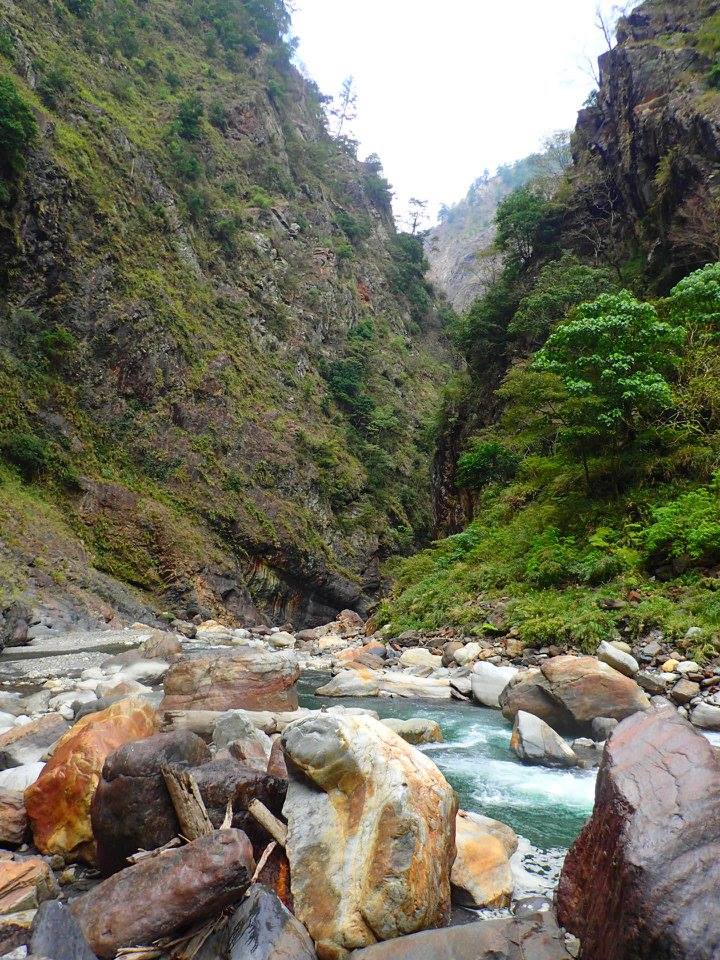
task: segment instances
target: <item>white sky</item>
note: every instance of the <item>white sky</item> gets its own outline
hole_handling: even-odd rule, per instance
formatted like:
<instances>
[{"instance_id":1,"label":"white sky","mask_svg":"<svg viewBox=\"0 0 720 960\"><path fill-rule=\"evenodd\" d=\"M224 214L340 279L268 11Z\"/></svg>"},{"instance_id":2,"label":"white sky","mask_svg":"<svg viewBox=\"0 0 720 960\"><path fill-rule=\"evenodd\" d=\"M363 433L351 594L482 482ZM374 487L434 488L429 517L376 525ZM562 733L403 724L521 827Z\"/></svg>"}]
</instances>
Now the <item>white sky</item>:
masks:
<instances>
[{"instance_id":1,"label":"white sky","mask_svg":"<svg viewBox=\"0 0 720 960\"><path fill-rule=\"evenodd\" d=\"M577 112L593 87L586 57L596 57L606 46L594 23L597 0L294 0L293 29L300 41L298 60L324 93L335 95L347 75L355 76L359 114L350 131L360 142L360 157L377 151L396 194L396 213L403 216L410 196L427 200L434 215L441 203L452 204L464 196L471 182L485 170L523 157L537 149L545 136L557 130L574 127ZM603 0L602 6L610 11L613 0Z\"/></svg>"}]
</instances>

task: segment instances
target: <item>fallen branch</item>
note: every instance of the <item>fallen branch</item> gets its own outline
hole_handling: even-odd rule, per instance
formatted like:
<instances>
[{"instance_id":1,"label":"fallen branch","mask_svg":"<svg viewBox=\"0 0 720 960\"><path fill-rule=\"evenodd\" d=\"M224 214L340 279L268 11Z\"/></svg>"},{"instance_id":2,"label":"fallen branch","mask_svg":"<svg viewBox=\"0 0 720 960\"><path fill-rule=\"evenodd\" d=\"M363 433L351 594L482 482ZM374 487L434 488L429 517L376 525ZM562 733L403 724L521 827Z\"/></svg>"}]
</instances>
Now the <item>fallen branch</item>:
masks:
<instances>
[{"instance_id":1,"label":"fallen branch","mask_svg":"<svg viewBox=\"0 0 720 960\"><path fill-rule=\"evenodd\" d=\"M267 846L263 852L258 862L248 889L248 894L253 885L257 882L260 875L270 856L278 845L276 841L272 840Z\"/></svg>"},{"instance_id":2,"label":"fallen branch","mask_svg":"<svg viewBox=\"0 0 720 960\"><path fill-rule=\"evenodd\" d=\"M183 837L190 841L214 833L214 827L209 817L195 778L188 771L180 770L164 765L161 770L180 825Z\"/></svg>"},{"instance_id":3,"label":"fallen branch","mask_svg":"<svg viewBox=\"0 0 720 960\"><path fill-rule=\"evenodd\" d=\"M141 850L134 854L126 858L129 864L134 865L147 859L153 858L162 854L181 845L182 841L179 837L175 837L161 847L149 851Z\"/></svg>"},{"instance_id":4,"label":"fallen branch","mask_svg":"<svg viewBox=\"0 0 720 960\"><path fill-rule=\"evenodd\" d=\"M287 826L270 812L271 811L260 801L254 798L247 807L248 811L253 817L270 835L279 845L285 848L287 840Z\"/></svg>"}]
</instances>

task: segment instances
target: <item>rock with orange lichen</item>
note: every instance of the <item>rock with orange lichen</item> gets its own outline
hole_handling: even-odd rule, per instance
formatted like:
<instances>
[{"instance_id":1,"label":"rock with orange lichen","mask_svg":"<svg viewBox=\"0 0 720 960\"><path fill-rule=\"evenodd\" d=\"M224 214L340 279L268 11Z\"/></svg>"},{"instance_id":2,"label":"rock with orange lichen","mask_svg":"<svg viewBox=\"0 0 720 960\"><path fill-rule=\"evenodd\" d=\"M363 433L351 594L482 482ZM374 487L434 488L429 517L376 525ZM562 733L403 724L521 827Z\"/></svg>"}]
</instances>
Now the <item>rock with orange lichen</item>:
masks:
<instances>
[{"instance_id":1,"label":"rock with orange lichen","mask_svg":"<svg viewBox=\"0 0 720 960\"><path fill-rule=\"evenodd\" d=\"M133 698L117 702L106 710L83 717L61 739L37 781L25 791L25 802L36 846L44 854L59 854L67 860L81 859L93 864L95 852L90 813L91 803L107 756L125 743L151 736L155 731L156 719L154 709L141 700Z\"/></svg>"},{"instance_id":2,"label":"rock with orange lichen","mask_svg":"<svg viewBox=\"0 0 720 960\"><path fill-rule=\"evenodd\" d=\"M284 812L288 820L287 855L289 860L294 911L315 941L319 960L342 960L354 949L447 923L450 903L450 874L455 855L455 819L458 804L454 792L433 762L375 719L360 715L324 715L295 722L285 729L282 740L291 777Z\"/></svg>"}]
</instances>

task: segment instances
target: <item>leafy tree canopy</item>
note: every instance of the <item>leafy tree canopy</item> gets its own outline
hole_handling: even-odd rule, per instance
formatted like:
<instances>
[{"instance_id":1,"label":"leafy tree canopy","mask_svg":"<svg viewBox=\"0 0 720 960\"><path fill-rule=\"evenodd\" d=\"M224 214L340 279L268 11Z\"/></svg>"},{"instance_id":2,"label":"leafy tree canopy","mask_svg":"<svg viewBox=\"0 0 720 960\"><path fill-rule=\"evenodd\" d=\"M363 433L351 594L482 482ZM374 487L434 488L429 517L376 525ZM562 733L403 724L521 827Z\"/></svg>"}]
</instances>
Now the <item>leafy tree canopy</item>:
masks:
<instances>
[{"instance_id":1,"label":"leafy tree canopy","mask_svg":"<svg viewBox=\"0 0 720 960\"><path fill-rule=\"evenodd\" d=\"M631 439L647 422L673 406L673 394L666 375L677 362L677 353L685 338L685 329L660 319L654 305L639 302L628 290L617 294L605 294L593 302L579 306L567 321L554 331L534 360L535 369L558 375L570 400L565 412L569 435L600 441Z\"/></svg>"},{"instance_id":2,"label":"leafy tree canopy","mask_svg":"<svg viewBox=\"0 0 720 960\"><path fill-rule=\"evenodd\" d=\"M602 294L617 291L617 282L610 270L587 266L574 256L566 252L559 260L548 263L541 271L533 289L521 302L508 328L509 335L525 338L539 345L568 313L573 308L595 299Z\"/></svg>"}]
</instances>

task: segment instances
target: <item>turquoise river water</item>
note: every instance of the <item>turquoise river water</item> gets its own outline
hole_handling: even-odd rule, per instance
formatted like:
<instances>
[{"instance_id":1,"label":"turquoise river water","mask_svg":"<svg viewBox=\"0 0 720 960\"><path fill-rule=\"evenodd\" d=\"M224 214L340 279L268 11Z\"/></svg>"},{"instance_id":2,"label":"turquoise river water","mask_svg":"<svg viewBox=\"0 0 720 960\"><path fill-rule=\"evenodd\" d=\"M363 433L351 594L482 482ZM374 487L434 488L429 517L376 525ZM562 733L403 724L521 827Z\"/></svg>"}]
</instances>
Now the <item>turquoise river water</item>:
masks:
<instances>
[{"instance_id":1,"label":"turquoise river water","mask_svg":"<svg viewBox=\"0 0 720 960\"><path fill-rule=\"evenodd\" d=\"M300 682L301 705L314 708L336 705L355 706L374 710L382 717L424 717L438 721L446 742L422 747L438 766L458 793L461 807L505 822L540 851L564 852L574 840L592 811L596 771L573 770L568 771L522 765L510 749L511 726L498 711L453 701L411 700L392 698L331 699L314 697L314 690L326 681L326 677L305 675Z\"/></svg>"}]
</instances>

